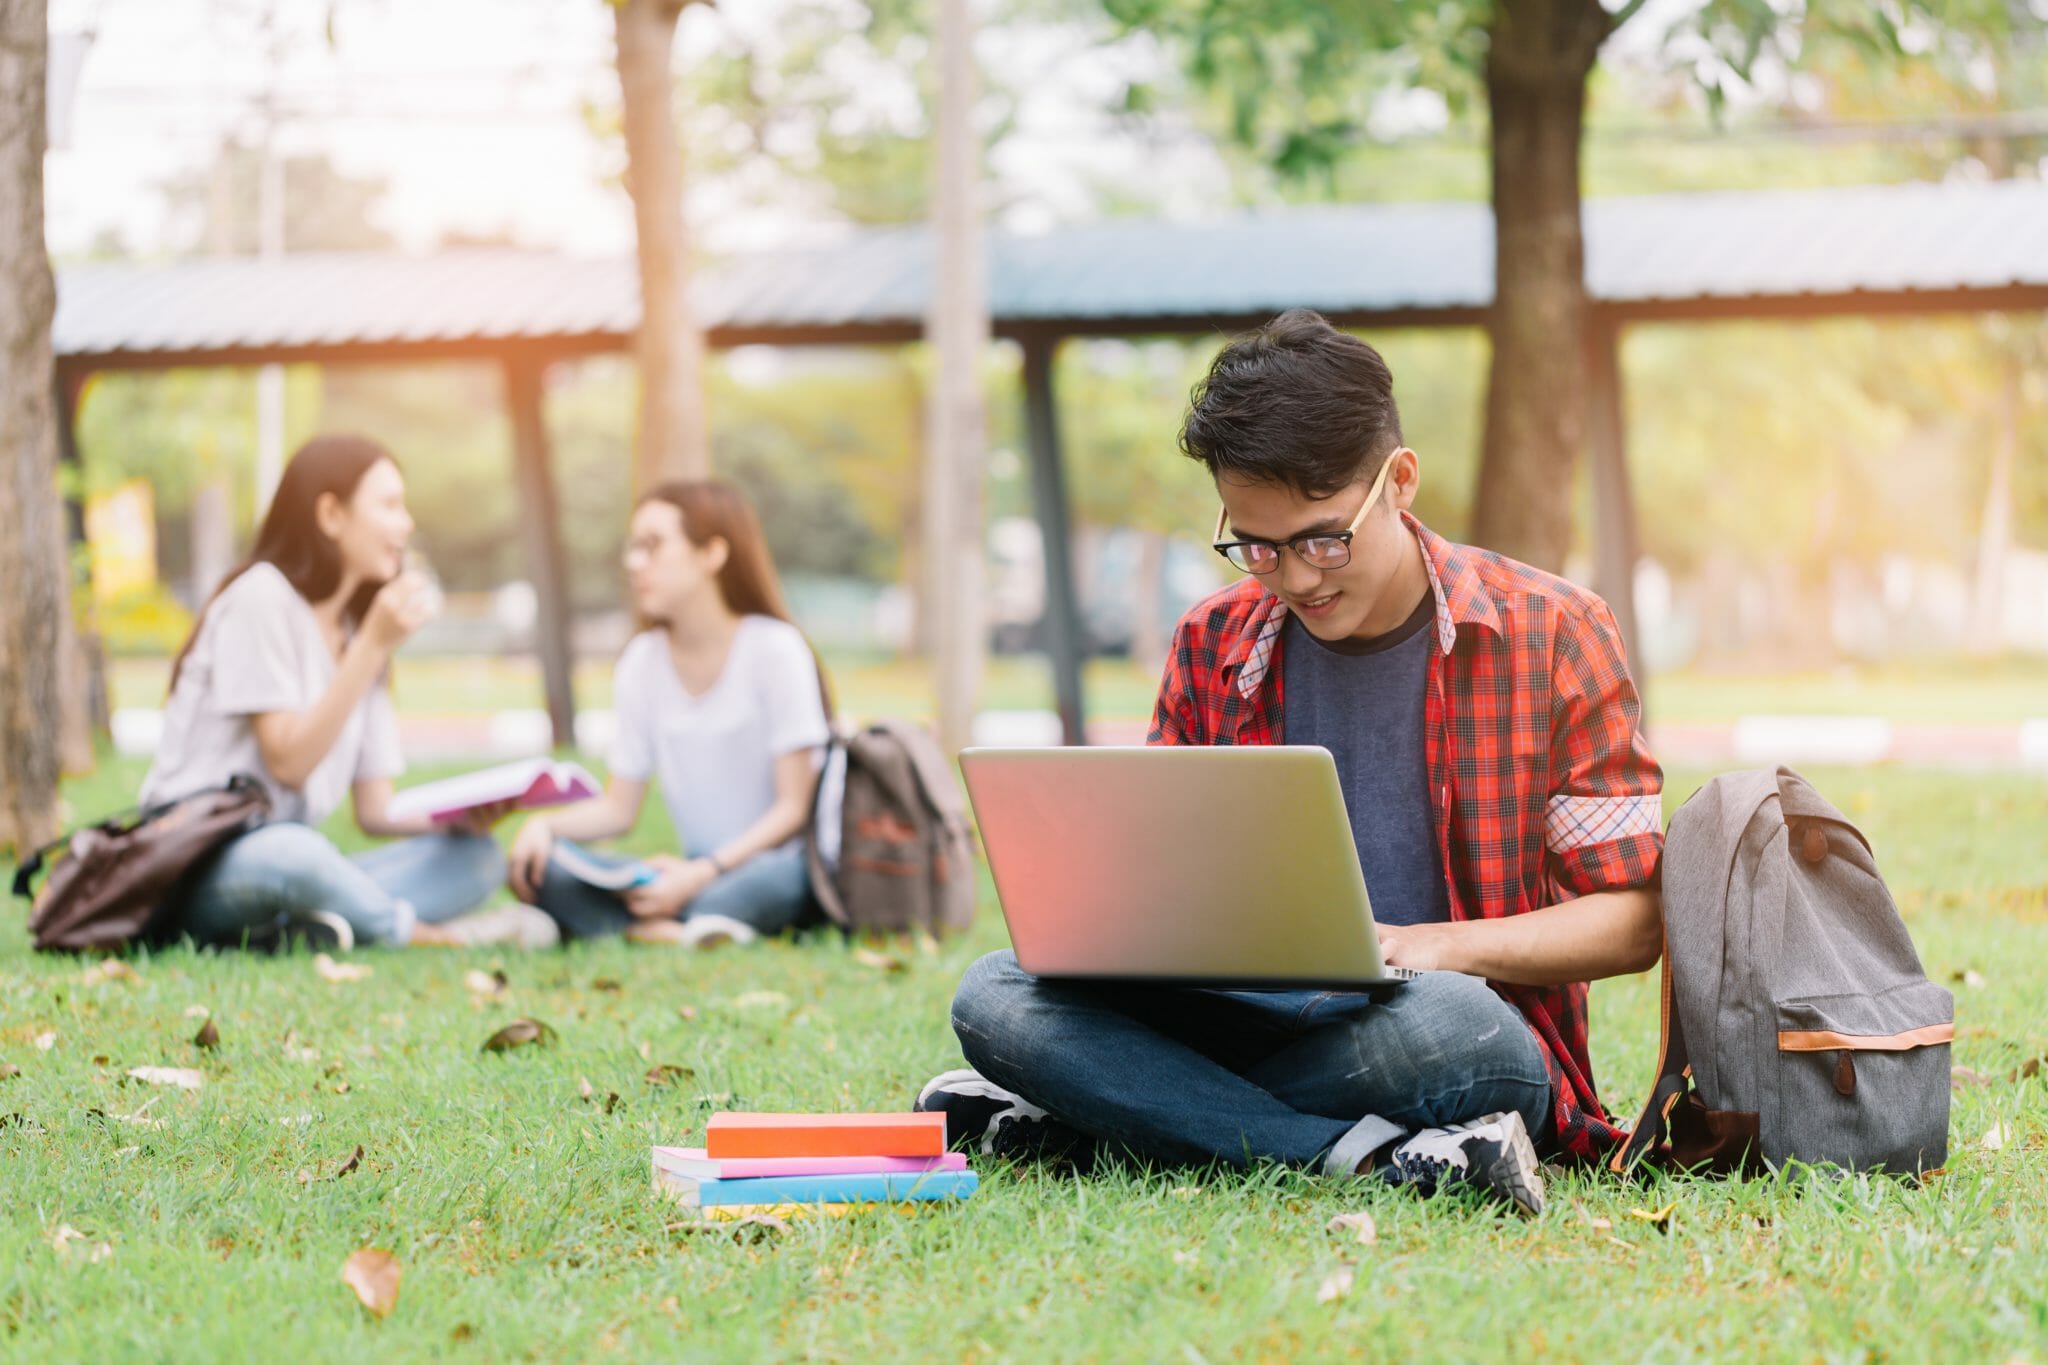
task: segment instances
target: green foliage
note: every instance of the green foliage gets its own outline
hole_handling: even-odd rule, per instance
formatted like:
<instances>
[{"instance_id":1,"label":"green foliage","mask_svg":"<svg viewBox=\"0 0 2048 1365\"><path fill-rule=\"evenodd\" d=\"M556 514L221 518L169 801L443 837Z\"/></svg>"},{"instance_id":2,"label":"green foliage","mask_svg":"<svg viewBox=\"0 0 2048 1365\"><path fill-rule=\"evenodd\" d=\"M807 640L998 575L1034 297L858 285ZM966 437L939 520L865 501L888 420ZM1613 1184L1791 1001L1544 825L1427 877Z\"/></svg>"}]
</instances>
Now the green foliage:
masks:
<instances>
[{"instance_id":1,"label":"green foliage","mask_svg":"<svg viewBox=\"0 0 2048 1365\"><path fill-rule=\"evenodd\" d=\"M1883 322L1855 319L1809 324L1767 322L1632 328L1623 348L1634 469L1646 551L1682 574L1717 550L1754 564L1784 559L1810 575L1839 560L1868 564L1891 552L1966 563L1976 541L1988 450L1997 442L2001 351L1975 320L1932 318ZM2037 423L2027 423L2015 472L2018 527L2024 540L2048 539L2048 438Z\"/></svg>"},{"instance_id":2,"label":"green foliage","mask_svg":"<svg viewBox=\"0 0 2048 1365\"><path fill-rule=\"evenodd\" d=\"M112 655L174 656L188 638L194 621L193 613L177 600L162 583L127 592L97 608L96 622L104 647Z\"/></svg>"},{"instance_id":3,"label":"green foliage","mask_svg":"<svg viewBox=\"0 0 2048 1365\"><path fill-rule=\"evenodd\" d=\"M1415 88L1437 89L1456 111L1466 109L1479 88L1488 5L1482 0L1347 0L1336 3L1295 0L1249 6L1224 0L1103 0L1105 11L1127 29L1147 31L1178 44L1189 80L1215 101L1223 134L1275 172L1284 187L1319 190L1335 198L1341 165L1369 140L1376 105L1384 93ZM1126 109L1150 109L1159 101L1150 89L1124 95Z\"/></svg>"}]
</instances>

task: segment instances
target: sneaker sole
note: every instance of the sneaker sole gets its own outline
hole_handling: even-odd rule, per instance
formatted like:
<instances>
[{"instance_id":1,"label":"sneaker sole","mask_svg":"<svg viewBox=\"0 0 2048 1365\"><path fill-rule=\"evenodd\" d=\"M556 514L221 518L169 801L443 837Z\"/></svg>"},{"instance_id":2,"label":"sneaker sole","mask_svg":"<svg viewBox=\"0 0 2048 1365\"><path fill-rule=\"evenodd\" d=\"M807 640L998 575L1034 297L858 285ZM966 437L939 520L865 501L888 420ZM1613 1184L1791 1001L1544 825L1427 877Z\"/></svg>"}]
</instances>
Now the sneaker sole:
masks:
<instances>
[{"instance_id":1,"label":"sneaker sole","mask_svg":"<svg viewBox=\"0 0 2048 1365\"><path fill-rule=\"evenodd\" d=\"M1509 1135L1501 1153L1484 1175L1487 1186L1508 1198L1520 1212L1531 1217L1540 1216L1545 1206L1545 1194L1538 1161L1524 1122L1518 1112L1508 1111Z\"/></svg>"}]
</instances>

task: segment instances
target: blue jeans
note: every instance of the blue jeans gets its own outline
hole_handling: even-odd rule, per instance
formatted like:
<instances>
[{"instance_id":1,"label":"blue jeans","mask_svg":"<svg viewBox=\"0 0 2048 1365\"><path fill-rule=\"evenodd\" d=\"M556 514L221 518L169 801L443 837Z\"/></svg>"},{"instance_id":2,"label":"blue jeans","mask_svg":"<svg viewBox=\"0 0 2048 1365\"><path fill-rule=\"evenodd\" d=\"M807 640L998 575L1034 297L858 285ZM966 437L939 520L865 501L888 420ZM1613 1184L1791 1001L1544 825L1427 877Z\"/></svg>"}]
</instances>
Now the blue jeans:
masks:
<instances>
[{"instance_id":1,"label":"blue jeans","mask_svg":"<svg viewBox=\"0 0 2048 1365\"><path fill-rule=\"evenodd\" d=\"M952 1021L966 1059L981 1075L1031 1101L1085 1134L1153 1160L1174 1164L1222 1163L1241 1168L1257 1160L1318 1167L1340 1139L1361 1156L1413 1131L1516 1109L1540 1146L1552 1130L1550 1080L1539 1046L1519 1013L1478 978L1440 972L1377 992L1286 991L1262 992L1046 980L1022 971L1009 950L983 956L967 970L952 1005Z\"/></svg>"},{"instance_id":2,"label":"blue jeans","mask_svg":"<svg viewBox=\"0 0 2048 1365\"><path fill-rule=\"evenodd\" d=\"M699 915L721 915L744 923L766 938L808 919L815 908L804 855L800 848L786 848L760 853L712 882L683 908L683 921ZM570 874L551 859L535 902L559 924L565 940L618 934L638 921L618 893L593 887ZM636 860L583 850L584 856L602 863L622 863Z\"/></svg>"},{"instance_id":3,"label":"blue jeans","mask_svg":"<svg viewBox=\"0 0 2048 1365\"><path fill-rule=\"evenodd\" d=\"M341 853L323 834L301 823L273 823L236 838L211 857L181 893L175 929L201 943L235 944L248 932L323 910L347 920L359 944L401 945L409 941L414 921L443 922L479 905L505 880L506 860L495 840L484 835L434 834L394 842L352 858Z\"/></svg>"}]
</instances>

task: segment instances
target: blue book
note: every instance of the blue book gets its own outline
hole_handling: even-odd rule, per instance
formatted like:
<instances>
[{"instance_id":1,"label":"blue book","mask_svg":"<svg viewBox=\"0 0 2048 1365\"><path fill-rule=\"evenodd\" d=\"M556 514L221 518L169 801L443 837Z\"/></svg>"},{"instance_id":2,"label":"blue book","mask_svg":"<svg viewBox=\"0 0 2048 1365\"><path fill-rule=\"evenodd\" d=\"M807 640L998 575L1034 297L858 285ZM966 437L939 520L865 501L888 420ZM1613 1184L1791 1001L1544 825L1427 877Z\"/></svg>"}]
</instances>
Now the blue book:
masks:
<instances>
[{"instance_id":1,"label":"blue book","mask_svg":"<svg viewBox=\"0 0 2048 1365\"><path fill-rule=\"evenodd\" d=\"M924 1201L967 1198L978 1188L978 1178L972 1170L766 1177L693 1179L658 1167L655 1172L657 1188L690 1206Z\"/></svg>"},{"instance_id":2,"label":"blue book","mask_svg":"<svg viewBox=\"0 0 2048 1365\"><path fill-rule=\"evenodd\" d=\"M570 841L557 839L550 854L554 865L586 884L596 888L621 893L650 884L658 877L654 868L639 860L594 852Z\"/></svg>"}]
</instances>

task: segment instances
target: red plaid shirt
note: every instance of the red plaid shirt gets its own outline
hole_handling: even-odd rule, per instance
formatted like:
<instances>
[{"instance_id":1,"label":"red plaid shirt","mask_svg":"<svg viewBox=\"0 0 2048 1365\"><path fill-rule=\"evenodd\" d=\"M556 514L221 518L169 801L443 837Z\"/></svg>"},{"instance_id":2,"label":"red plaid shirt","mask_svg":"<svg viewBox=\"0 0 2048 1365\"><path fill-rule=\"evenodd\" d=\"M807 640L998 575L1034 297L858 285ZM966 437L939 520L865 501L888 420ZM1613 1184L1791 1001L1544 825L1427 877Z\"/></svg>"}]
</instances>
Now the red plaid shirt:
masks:
<instances>
[{"instance_id":1,"label":"red plaid shirt","mask_svg":"<svg viewBox=\"0 0 2048 1365\"><path fill-rule=\"evenodd\" d=\"M1435 601L1435 650L1430 651L1424 719L1429 788L1436 795L1434 822L1454 920L1506 917L1595 892L1639 887L1654 880L1661 851L1661 773L1639 732L1640 705L1611 613L1592 592L1490 552L1446 542L1404 512L1403 519L1421 543ZM1286 605L1249 577L1192 607L1176 629L1148 740L1154 744L1276 744L1284 742L1281 643ZM1557 1147L1573 1157L1594 1160L1621 1136L1598 1102L1588 1052L1587 984L1540 988L1492 983L1495 990L1520 1010L1539 1042L1551 1074Z\"/></svg>"}]
</instances>

